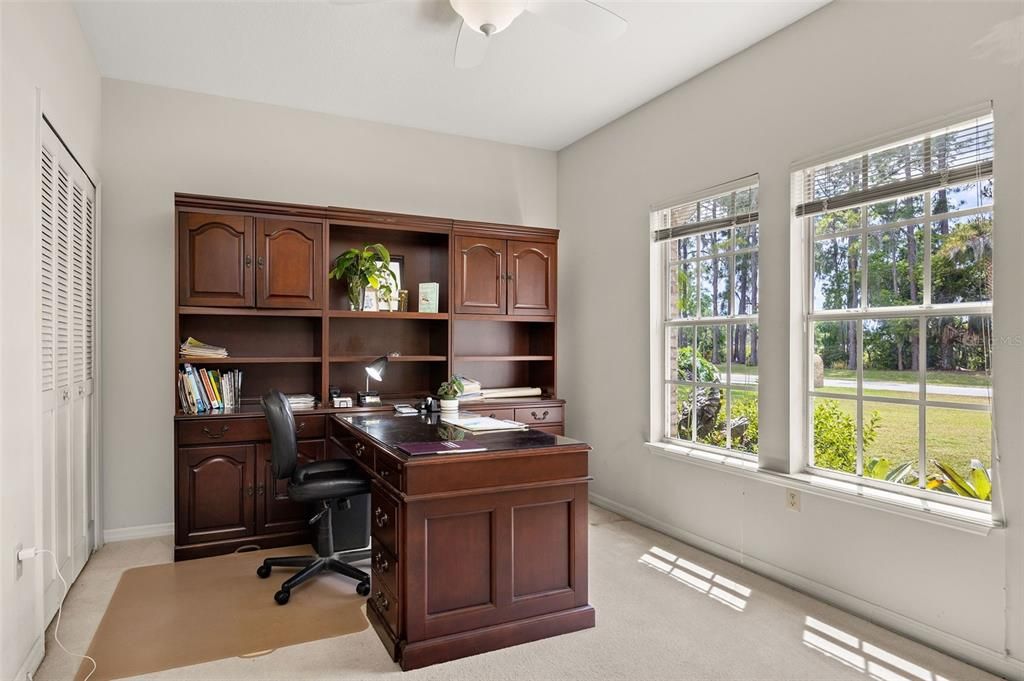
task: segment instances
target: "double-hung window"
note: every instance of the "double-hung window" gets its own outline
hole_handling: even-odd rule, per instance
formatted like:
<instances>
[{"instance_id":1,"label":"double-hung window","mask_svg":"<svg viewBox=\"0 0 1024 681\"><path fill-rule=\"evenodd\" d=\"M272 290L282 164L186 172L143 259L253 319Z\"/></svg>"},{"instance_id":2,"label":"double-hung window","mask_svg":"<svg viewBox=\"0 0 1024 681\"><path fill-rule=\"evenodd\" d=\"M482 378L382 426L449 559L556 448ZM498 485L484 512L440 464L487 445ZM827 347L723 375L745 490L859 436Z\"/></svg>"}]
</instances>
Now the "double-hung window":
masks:
<instances>
[{"instance_id":1,"label":"double-hung window","mask_svg":"<svg viewBox=\"0 0 1024 681\"><path fill-rule=\"evenodd\" d=\"M891 144L866 150L800 170L794 177L795 218L800 221L808 244L806 286L808 430L809 464L814 472L847 475L899 486L891 489L943 492L980 502L990 499L992 454L991 400L993 181L993 120L990 112Z\"/></svg>"},{"instance_id":2,"label":"double-hung window","mask_svg":"<svg viewBox=\"0 0 1024 681\"><path fill-rule=\"evenodd\" d=\"M655 313L656 336L661 346L662 365L654 371L660 374L662 423L656 425L665 441L723 449L740 456L756 457L758 438L757 420L758 306L758 188L756 175L701 194L698 198L651 211L651 223L654 245L654 268L660 312Z\"/></svg>"}]
</instances>

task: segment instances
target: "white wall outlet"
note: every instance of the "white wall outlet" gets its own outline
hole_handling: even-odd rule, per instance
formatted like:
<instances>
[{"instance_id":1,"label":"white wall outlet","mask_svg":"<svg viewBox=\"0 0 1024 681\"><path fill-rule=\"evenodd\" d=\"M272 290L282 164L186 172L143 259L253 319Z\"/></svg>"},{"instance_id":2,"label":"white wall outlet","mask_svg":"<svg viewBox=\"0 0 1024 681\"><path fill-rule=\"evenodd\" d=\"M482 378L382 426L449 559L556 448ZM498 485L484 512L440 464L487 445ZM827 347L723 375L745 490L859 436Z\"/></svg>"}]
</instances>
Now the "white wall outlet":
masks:
<instances>
[{"instance_id":1,"label":"white wall outlet","mask_svg":"<svg viewBox=\"0 0 1024 681\"><path fill-rule=\"evenodd\" d=\"M790 510L801 512L801 504L800 493L796 490L790 489L786 489L786 507Z\"/></svg>"},{"instance_id":2,"label":"white wall outlet","mask_svg":"<svg viewBox=\"0 0 1024 681\"><path fill-rule=\"evenodd\" d=\"M20 543L16 547L15 553L16 559L16 580L21 578L23 571L23 562L21 558L20 554L24 546Z\"/></svg>"}]
</instances>

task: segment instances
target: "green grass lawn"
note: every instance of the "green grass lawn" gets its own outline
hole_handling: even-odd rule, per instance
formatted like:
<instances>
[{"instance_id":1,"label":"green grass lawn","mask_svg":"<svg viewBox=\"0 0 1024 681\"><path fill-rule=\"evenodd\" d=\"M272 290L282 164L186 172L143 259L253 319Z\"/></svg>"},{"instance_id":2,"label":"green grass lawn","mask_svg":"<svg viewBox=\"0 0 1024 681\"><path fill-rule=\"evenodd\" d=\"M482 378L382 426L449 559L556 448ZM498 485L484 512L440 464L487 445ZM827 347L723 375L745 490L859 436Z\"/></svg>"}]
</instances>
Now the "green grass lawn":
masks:
<instances>
[{"instance_id":1,"label":"green grass lawn","mask_svg":"<svg viewBox=\"0 0 1024 681\"><path fill-rule=\"evenodd\" d=\"M983 372L951 371L930 370L926 372L928 382L934 384L986 387L991 384L990 376ZM918 379L917 372L908 371L865 369L864 374L865 380L872 380L905 383L916 383ZM825 378L856 380L856 371L848 369L825 369Z\"/></svg>"},{"instance_id":2,"label":"green grass lawn","mask_svg":"<svg viewBox=\"0 0 1024 681\"><path fill-rule=\"evenodd\" d=\"M930 407L926 411L927 424L926 447L929 473L938 472L930 460L935 459L951 464L962 475L968 470L972 459L980 459L987 467L991 467L991 418L988 412ZM895 465L907 461L918 461L919 415L918 406L865 401L864 410L866 420L872 412L877 412L879 417L876 428L877 435L875 441L864 449L865 461L874 456L887 458ZM848 413L855 416L856 402L839 399L840 406ZM896 392L881 394L890 397L900 397L906 395ZM985 398L960 398L965 401L974 399L985 402Z\"/></svg>"}]
</instances>

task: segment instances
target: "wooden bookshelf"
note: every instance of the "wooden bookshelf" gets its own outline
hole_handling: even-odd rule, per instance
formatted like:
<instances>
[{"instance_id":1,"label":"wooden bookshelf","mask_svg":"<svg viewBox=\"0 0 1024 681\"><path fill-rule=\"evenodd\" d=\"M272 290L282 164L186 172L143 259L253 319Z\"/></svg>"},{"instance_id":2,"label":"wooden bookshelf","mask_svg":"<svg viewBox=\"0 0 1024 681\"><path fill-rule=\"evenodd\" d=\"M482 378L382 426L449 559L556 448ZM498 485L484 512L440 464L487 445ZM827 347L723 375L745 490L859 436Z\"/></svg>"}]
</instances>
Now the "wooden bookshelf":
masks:
<instances>
[{"instance_id":1,"label":"wooden bookshelf","mask_svg":"<svg viewBox=\"0 0 1024 681\"><path fill-rule=\"evenodd\" d=\"M527 421L534 427L557 435L563 432L564 403L557 398L556 305L557 230L318 206L175 194L176 291L174 355L175 453L175 558L182 559L227 553L244 546L275 547L307 541L306 510L290 502L269 468L269 435L258 399L269 390L316 395L321 402L315 410L296 412L300 456L310 461L343 456L342 445L328 437L331 413L390 412L392 406L332 410L327 401L331 385L350 396L366 387L365 366L381 355L390 355L383 381L370 384L385 400L411 402L430 394L453 372L476 378L487 388L540 387L542 396L466 402L464 410ZM348 248L382 242L403 263L401 288L409 290L409 311L351 311L345 283L328 277L334 260ZM243 373L241 404L232 410L192 415L180 411L176 381L178 368L187 363L206 369L240 369ZM188 359L178 356L179 343L189 337L228 349L228 358ZM426 281L439 283L438 312L418 311L418 286Z\"/></svg>"}]
</instances>

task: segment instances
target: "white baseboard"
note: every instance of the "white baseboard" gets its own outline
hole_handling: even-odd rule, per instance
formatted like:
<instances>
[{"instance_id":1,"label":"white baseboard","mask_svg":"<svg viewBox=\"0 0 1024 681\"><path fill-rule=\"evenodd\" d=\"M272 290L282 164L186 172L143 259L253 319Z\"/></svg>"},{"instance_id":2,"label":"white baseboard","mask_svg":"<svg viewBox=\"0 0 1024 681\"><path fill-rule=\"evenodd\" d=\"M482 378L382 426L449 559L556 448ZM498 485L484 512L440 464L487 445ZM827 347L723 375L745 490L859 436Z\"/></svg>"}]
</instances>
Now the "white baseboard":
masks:
<instances>
[{"instance_id":1,"label":"white baseboard","mask_svg":"<svg viewBox=\"0 0 1024 681\"><path fill-rule=\"evenodd\" d=\"M173 535L174 531L174 523L160 523L158 524L144 525L109 529L105 529L103 533L104 543L136 539L156 537Z\"/></svg>"},{"instance_id":2,"label":"white baseboard","mask_svg":"<svg viewBox=\"0 0 1024 681\"><path fill-rule=\"evenodd\" d=\"M597 494L589 493L590 501L596 505L624 516L640 524L656 530L706 552L741 566L772 580L810 596L978 667L1008 679L1024 679L1024 662L954 635L834 588L736 550L657 519L638 510Z\"/></svg>"},{"instance_id":3,"label":"white baseboard","mask_svg":"<svg viewBox=\"0 0 1024 681\"><path fill-rule=\"evenodd\" d=\"M25 681L30 680L37 670L43 659L45 651L44 642L44 636L42 633L36 640L22 664L18 670L14 678L17 681Z\"/></svg>"}]
</instances>

